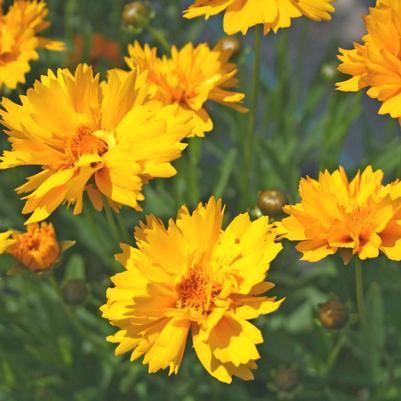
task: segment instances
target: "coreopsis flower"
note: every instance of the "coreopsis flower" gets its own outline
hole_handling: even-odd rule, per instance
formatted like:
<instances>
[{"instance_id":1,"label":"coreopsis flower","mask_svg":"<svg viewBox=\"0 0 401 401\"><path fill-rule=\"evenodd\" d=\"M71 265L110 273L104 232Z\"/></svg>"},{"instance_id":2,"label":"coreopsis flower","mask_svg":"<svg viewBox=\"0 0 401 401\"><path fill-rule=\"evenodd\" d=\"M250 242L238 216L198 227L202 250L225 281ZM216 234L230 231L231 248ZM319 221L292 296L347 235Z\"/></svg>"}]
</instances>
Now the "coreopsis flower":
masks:
<instances>
[{"instance_id":1,"label":"coreopsis flower","mask_svg":"<svg viewBox=\"0 0 401 401\"><path fill-rule=\"evenodd\" d=\"M367 30L367 34L363 36L362 43L355 43L352 50L340 49L340 62L339 71L352 76L349 80L337 83L337 90L348 92L355 92L368 87L367 96L383 102L378 114L389 114L394 118L401 118L401 54L400 47L401 27L399 22L401 18L401 4L399 0L378 0L376 5L364 19Z\"/></svg>"},{"instance_id":2,"label":"coreopsis flower","mask_svg":"<svg viewBox=\"0 0 401 401\"><path fill-rule=\"evenodd\" d=\"M401 186L397 183L382 186L383 174L381 170L373 171L369 165L362 173L358 172L353 180L349 181L342 166L331 174L327 170L320 173L318 181L309 177L301 179L299 187L301 202L297 204L285 206L283 211L290 215L277 224L279 232L291 241L300 241L296 248L303 253L302 259L312 262L316 262L338 251L346 264L354 254L361 259L374 258L378 257L381 250L389 259L400 261L401 257Z\"/></svg>"},{"instance_id":3,"label":"coreopsis flower","mask_svg":"<svg viewBox=\"0 0 401 401\"><path fill-rule=\"evenodd\" d=\"M135 230L136 248L122 244L123 253L117 256L117 260L125 267L125 271L111 277L115 287L107 289L107 303L101 307L104 317L120 330L108 337L108 341L119 344L115 351L117 355L130 352L132 361L144 356L143 363L148 364L150 373L169 367L169 374L177 374L182 360L188 336L192 335L192 343L199 360L207 371L220 381L230 383L233 375L249 381L253 378L251 370L256 368L256 361L260 356L256 346L263 342L262 333L248 320L276 311L282 301L262 295L274 285L265 281L270 263L282 249L281 244L275 242L275 234L266 216L252 222L247 213L237 216L224 231L222 225L224 212L220 202L211 198L206 205L199 204L192 215L184 205L179 211L176 220L170 220L166 228L156 217L151 216Z\"/></svg>"},{"instance_id":4,"label":"coreopsis flower","mask_svg":"<svg viewBox=\"0 0 401 401\"><path fill-rule=\"evenodd\" d=\"M91 37L88 58L89 63L92 65L98 65L100 62L105 61L113 65L118 65L121 61L121 53L120 44L114 40L108 39L102 34L96 31ZM74 36L73 43L73 52L68 57L68 64L75 66L83 61L85 46L84 37L79 34Z\"/></svg>"},{"instance_id":5,"label":"coreopsis flower","mask_svg":"<svg viewBox=\"0 0 401 401\"><path fill-rule=\"evenodd\" d=\"M11 89L15 89L18 83L25 83L25 75L30 69L30 62L39 59L37 48L45 48L49 50L59 51L64 49L62 42L51 40L37 35L49 26L49 22L45 21L48 11L45 1L39 0L26 1L20 0L15 0L9 9L7 13L3 14L2 8L4 0L0 0L0 24L1 28L0 61L0 86L4 85Z\"/></svg>"},{"instance_id":6,"label":"coreopsis flower","mask_svg":"<svg viewBox=\"0 0 401 401\"><path fill-rule=\"evenodd\" d=\"M190 113L196 122L195 135L202 136L213 129L213 122L204 107L208 100L214 101L241 111L246 111L239 103L244 99L245 94L226 90L236 87L238 81L236 78L237 66L229 61L234 49L223 50L219 44L211 50L208 45L204 43L195 47L190 42L179 51L174 45L171 50L171 58L157 56L157 49L146 45L142 48L137 41L128 47L129 56L125 58L129 67L149 71L149 82L152 86L153 94L153 99L160 101L165 104L178 104L183 113Z\"/></svg>"},{"instance_id":7,"label":"coreopsis flower","mask_svg":"<svg viewBox=\"0 0 401 401\"><path fill-rule=\"evenodd\" d=\"M56 74L50 71L44 76L21 99L21 106L5 98L2 103L4 110L0 111L1 121L12 145L11 151L5 151L1 159L0 168L4 169L22 165L35 165L43 167L41 171L28 179L27 183L16 189L18 193L28 193L23 213L33 213L26 223L38 222L45 219L62 203L74 204L74 214L81 213L83 206L83 195L86 190L95 208L101 211L103 204L102 196L110 201L112 206L125 205L140 210L139 201L143 200L142 185L155 177L171 177L177 172L169 162L179 157L186 145L179 142L191 132L192 126L188 116L177 115L177 106L164 106L148 102L147 73L132 71L123 77L116 71L111 71L107 82L99 85L99 75L93 76L92 68L85 65L79 65L73 75L66 69L59 69Z\"/></svg>"},{"instance_id":8,"label":"coreopsis flower","mask_svg":"<svg viewBox=\"0 0 401 401\"><path fill-rule=\"evenodd\" d=\"M0 234L0 253L5 253L9 254L18 262L18 266L35 272L41 272L49 269L54 266L63 251L74 245L72 241L58 241L53 225L45 223L39 224L35 223L28 226L26 232L20 232L16 230L9 230L8 232Z\"/></svg>"},{"instance_id":9,"label":"coreopsis flower","mask_svg":"<svg viewBox=\"0 0 401 401\"><path fill-rule=\"evenodd\" d=\"M269 1L251 0L194 0L192 5L184 12L184 17L189 19L204 16L206 20L210 17L224 12L223 26L225 32L230 35L240 32L245 35L250 27L263 23L265 35L272 30L276 32L281 28L287 28L291 26L292 19L304 16L314 21L331 20L331 14L335 11L332 3L336 0L273 0Z\"/></svg>"}]
</instances>

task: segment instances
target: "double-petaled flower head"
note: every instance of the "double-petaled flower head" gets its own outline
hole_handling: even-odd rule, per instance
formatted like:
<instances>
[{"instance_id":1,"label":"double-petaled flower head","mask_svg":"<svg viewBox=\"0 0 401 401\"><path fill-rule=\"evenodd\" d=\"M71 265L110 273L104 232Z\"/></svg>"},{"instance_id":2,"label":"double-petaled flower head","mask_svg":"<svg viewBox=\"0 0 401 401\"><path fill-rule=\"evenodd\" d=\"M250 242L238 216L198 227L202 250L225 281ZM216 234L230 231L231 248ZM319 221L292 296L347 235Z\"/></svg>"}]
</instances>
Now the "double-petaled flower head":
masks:
<instances>
[{"instance_id":1,"label":"double-petaled flower head","mask_svg":"<svg viewBox=\"0 0 401 401\"><path fill-rule=\"evenodd\" d=\"M378 257L381 250L390 260L401 260L401 183L397 182L382 186L383 174L381 170L373 171L369 165L362 173L358 172L350 183L342 166L331 174L327 171L321 172L317 181L309 177L301 179L299 190L301 202L294 205L285 206L284 211L290 215L277 224L280 233L290 240L300 241L296 248L303 253L302 259L312 262L316 262L338 251L346 264L354 254L361 259L374 258Z\"/></svg>"},{"instance_id":2,"label":"double-petaled flower head","mask_svg":"<svg viewBox=\"0 0 401 401\"><path fill-rule=\"evenodd\" d=\"M41 32L49 26L49 23L45 21L48 11L45 1L39 0L26 1L22 0L15 0L6 13L2 12L3 0L0 0L0 86L4 85L13 90L20 83L24 83L26 74L30 69L30 62L39 58L37 48L45 48L58 51L64 49L63 43L38 36Z\"/></svg>"},{"instance_id":3,"label":"double-petaled flower head","mask_svg":"<svg viewBox=\"0 0 401 401\"><path fill-rule=\"evenodd\" d=\"M121 330L107 339L118 344L116 355L131 352L131 361L144 356L143 362L149 365L149 373L168 368L170 374L178 372L184 352L187 338L191 333L194 350L207 371L218 380L229 383L234 375L249 381L253 376L251 370L256 368L256 360L260 357L256 345L263 342L262 334L249 320L275 311L280 305L281 301L262 295L274 285L265 280L269 265L283 247L275 241L275 233L265 216L251 223L248 214L238 215L224 231L222 225L224 211L220 202L211 198L206 205L200 204L191 215L185 206L179 210L176 221L170 220L166 228L160 220L151 216L135 230L136 248L126 245L122 246L123 253L116 257L126 270L111 277L115 287L107 290L107 302L101 309L104 317Z\"/></svg>"},{"instance_id":4,"label":"double-petaled flower head","mask_svg":"<svg viewBox=\"0 0 401 401\"><path fill-rule=\"evenodd\" d=\"M140 210L138 202L143 200L142 185L155 177L172 177L176 172L170 162L179 157L186 144L179 142L191 133L193 128L190 115L178 114L177 105L164 106L156 102L149 102L149 91L146 72L139 73L135 70L123 76L112 70L107 81L100 86L98 74L94 77L90 66L79 65L73 75L67 69L59 69L56 74L50 71L28 91L26 96L21 96L21 106L7 99L2 102L1 119L12 146L11 151L5 151L1 159L0 168L9 168L22 165L37 165L43 169L37 174L28 178L28 182L17 189L18 193L28 193L23 213L33 213L26 223L37 222L45 219L62 203L74 204L74 214L80 214L83 206L83 195L86 190L95 208L100 210L103 204L102 197L108 199L112 206L127 205Z\"/></svg>"},{"instance_id":5,"label":"double-petaled flower head","mask_svg":"<svg viewBox=\"0 0 401 401\"><path fill-rule=\"evenodd\" d=\"M401 119L401 2L397 0L378 0L376 7L370 9L370 13L364 19L367 30L367 34L362 39L362 43L355 43L352 50L340 49L339 59L341 63L338 69L345 74L351 75L350 79L337 84L338 91L355 92L368 87L367 95L373 98L383 102L378 114L389 114L394 118Z\"/></svg>"},{"instance_id":6,"label":"double-petaled flower head","mask_svg":"<svg viewBox=\"0 0 401 401\"><path fill-rule=\"evenodd\" d=\"M332 4L335 0L271 0L267 1L255 0L194 0L192 5L184 12L184 17L189 18L193 18L203 16L207 19L224 11L224 17L223 24L225 32L230 35L240 32L245 35L250 27L261 24L263 25L265 34L272 30L276 32L281 28L291 27L292 19L304 16L316 21L331 20L331 15L334 11Z\"/></svg>"},{"instance_id":7,"label":"double-petaled flower head","mask_svg":"<svg viewBox=\"0 0 401 401\"><path fill-rule=\"evenodd\" d=\"M12 256L18 264L18 266L35 272L42 272L49 269L54 266L63 251L74 244L70 241L58 241L55 230L52 224L44 223L39 224L35 223L28 226L26 232L20 232L16 230L11 230L0 234L0 253L6 253Z\"/></svg>"},{"instance_id":8,"label":"double-petaled flower head","mask_svg":"<svg viewBox=\"0 0 401 401\"><path fill-rule=\"evenodd\" d=\"M224 49L219 44L212 49L204 43L195 47L190 42L179 51L174 45L171 50L171 57L157 57L157 48L152 48L147 45L143 47L137 42L129 46L126 61L130 68L138 68L142 71L149 71L148 79L153 91L153 99L160 101L164 104L177 104L183 113L190 113L193 117L196 124L194 134L198 136L203 136L205 132L211 131L213 127L213 122L204 107L206 102L210 100L233 108L239 111L246 111L240 104L244 97L243 93L229 91L228 89L236 87L238 82L236 77L237 71L237 66L229 61L234 49Z\"/></svg>"}]
</instances>

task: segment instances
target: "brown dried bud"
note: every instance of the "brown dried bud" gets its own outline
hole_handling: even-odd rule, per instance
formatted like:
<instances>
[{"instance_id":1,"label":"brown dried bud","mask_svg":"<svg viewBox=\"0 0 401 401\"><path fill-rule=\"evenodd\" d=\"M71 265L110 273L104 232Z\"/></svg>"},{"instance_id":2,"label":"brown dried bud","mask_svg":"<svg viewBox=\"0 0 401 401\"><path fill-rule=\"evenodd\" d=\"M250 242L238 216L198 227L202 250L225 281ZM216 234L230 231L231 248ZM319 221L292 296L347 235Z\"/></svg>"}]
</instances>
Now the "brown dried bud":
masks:
<instances>
[{"instance_id":1,"label":"brown dried bud","mask_svg":"<svg viewBox=\"0 0 401 401\"><path fill-rule=\"evenodd\" d=\"M319 319L323 326L329 329L333 330L337 330L341 329L347 325L349 318L349 312L347 306L343 302L336 300L332 300L320 306L319 315Z\"/></svg>"}]
</instances>

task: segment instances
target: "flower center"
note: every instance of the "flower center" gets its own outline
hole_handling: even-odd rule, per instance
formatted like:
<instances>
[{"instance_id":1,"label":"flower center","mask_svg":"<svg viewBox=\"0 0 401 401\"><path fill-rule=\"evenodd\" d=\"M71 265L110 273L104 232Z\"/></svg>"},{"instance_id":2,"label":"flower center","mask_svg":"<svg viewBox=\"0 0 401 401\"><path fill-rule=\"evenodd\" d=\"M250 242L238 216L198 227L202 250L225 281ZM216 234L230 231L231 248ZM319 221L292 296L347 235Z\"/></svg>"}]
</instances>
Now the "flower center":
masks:
<instances>
[{"instance_id":1,"label":"flower center","mask_svg":"<svg viewBox=\"0 0 401 401\"><path fill-rule=\"evenodd\" d=\"M194 308L201 311L204 314L209 314L212 310L215 304L215 298L220 294L221 290L216 284L212 283L202 270L193 267L189 272L188 276L181 281L176 287L176 291L178 296L177 307L180 308Z\"/></svg>"},{"instance_id":2,"label":"flower center","mask_svg":"<svg viewBox=\"0 0 401 401\"><path fill-rule=\"evenodd\" d=\"M101 156L108 151L108 146L106 142L99 138L93 135L93 131L90 127L86 126L80 126L75 134L70 137L67 141L66 150L66 163L67 167L70 167L83 155L93 154Z\"/></svg>"}]
</instances>

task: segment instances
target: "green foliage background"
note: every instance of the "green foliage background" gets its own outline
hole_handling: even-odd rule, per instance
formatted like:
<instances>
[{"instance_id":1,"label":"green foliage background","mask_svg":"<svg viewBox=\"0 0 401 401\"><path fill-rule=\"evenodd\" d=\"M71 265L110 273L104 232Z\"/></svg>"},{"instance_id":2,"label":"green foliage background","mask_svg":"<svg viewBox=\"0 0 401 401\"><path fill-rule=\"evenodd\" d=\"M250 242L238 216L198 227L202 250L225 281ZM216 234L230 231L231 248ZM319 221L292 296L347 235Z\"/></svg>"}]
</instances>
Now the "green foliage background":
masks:
<instances>
[{"instance_id":1,"label":"green foliage background","mask_svg":"<svg viewBox=\"0 0 401 401\"><path fill-rule=\"evenodd\" d=\"M275 295L288 298L278 313L257 322L265 337L255 381L247 383L237 380L231 385L222 384L206 374L189 346L179 376L169 378L165 372L149 376L139 361L130 364L128 357L114 357L114 346L103 339L114 330L100 316L98 308L104 303L110 275L121 269L111 256L118 251L118 240L112 237L105 216L87 206L83 214L76 218L63 206L52 217L60 238L77 240L77 244L65 254L55 271L55 282L49 274L35 275L28 273L12 276L6 274L12 262L5 256L0 261L0 401L98 401L171 400L194 401L286 400L309 401L401 401L401 272L399 264L380 258L363 264L368 308L368 327L361 333L355 317L354 274L352 266L345 267L335 257L314 265L301 262L292 244L286 243L285 250L273 264L269 279L277 283ZM335 169L341 162L351 174L368 164L384 170L388 180L400 177L401 167L401 140L398 124L387 117L378 117L362 94L335 93L334 84L339 78L335 70L338 41L327 48L326 53L313 57L312 21L295 21L296 27L262 39L262 70L254 146L251 158L251 174L246 170L244 161L245 135L248 117L216 105L207 106L215 122L215 131L202 140L193 138L183 158L175 163L179 174L172 179L155 181L147 186L143 214L123 208L121 219L129 239L136 223L148 212L166 219L173 216L183 202L192 207L213 194L226 201L229 218L241 211L255 208L258 191L269 188L280 188L292 202L297 200L297 187L300 176L307 174L314 176L323 168ZM87 54L91 37L95 31L120 42L123 55L127 44L135 39L157 44L149 33L123 29L120 21L124 0L48 0L52 25L46 36L62 38L71 50L73 36L78 33L85 37ZM217 17L206 23L202 20L185 21L180 14L188 2L173 0L153 0L154 16L151 25L170 42L182 46L188 41L207 41L212 45L222 36L221 21ZM19 168L1 172L0 211L0 229L23 228L22 203L13 191L33 169ZM317 305L337 296L349 305L351 312L350 324L341 331L327 332L316 318ZM34 63L26 84L15 92L3 94L14 99L26 90L42 72L68 63L68 54L42 52L40 61ZM252 84L253 36L251 31L242 41L244 47L235 61L239 64L241 89L249 94ZM89 293L84 303L77 306L67 305L60 294L60 287L73 278L85 280ZM287 367L297 376L297 384L287 392L279 382L278 373L288 372ZM103 74L111 65L102 60L94 67ZM329 23L321 23L319 30L332 29ZM9 147L3 135L1 149Z\"/></svg>"}]
</instances>

